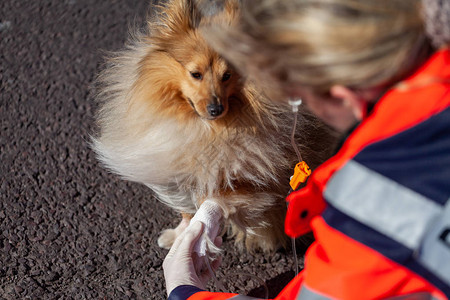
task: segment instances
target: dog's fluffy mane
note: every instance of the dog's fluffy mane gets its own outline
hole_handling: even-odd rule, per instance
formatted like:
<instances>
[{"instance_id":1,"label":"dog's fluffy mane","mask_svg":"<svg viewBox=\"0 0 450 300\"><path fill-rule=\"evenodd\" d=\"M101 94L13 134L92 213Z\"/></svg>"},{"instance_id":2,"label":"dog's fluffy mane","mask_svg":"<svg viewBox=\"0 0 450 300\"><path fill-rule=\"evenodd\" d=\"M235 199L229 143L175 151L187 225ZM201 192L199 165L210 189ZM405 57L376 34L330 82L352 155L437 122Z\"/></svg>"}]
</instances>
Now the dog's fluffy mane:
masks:
<instances>
[{"instance_id":1,"label":"dog's fluffy mane","mask_svg":"<svg viewBox=\"0 0 450 300\"><path fill-rule=\"evenodd\" d=\"M173 74L171 66L174 62L172 52L183 51L183 43L191 37L201 39L198 28L211 22L232 23L239 14L237 1L229 0L219 13L206 17L199 13L192 1L170 1L155 8L146 29L142 31L135 31L130 37L126 49L110 56L105 69L99 76L98 81L100 108L97 121L100 131L92 140L93 146L103 164L111 170L127 179L145 184L157 193L159 199L180 212L195 213L198 203L208 197L227 196L228 203L221 203L226 215L236 213L236 207L244 206L248 215L252 217L262 213L286 194L288 188L289 172L297 160L290 144L290 133L293 123L293 116L288 107L270 104L250 83L243 80L227 114L222 118L212 121L200 118L182 97L177 81L177 74ZM303 155L310 158L309 162L314 168L326 155L328 149L322 150L320 142L329 136L314 136L318 143L303 147L304 143L299 143ZM323 125L303 111L298 130L297 139L311 139ZM199 51L213 51L205 42L198 46ZM244 222L246 215L235 218Z\"/></svg>"}]
</instances>

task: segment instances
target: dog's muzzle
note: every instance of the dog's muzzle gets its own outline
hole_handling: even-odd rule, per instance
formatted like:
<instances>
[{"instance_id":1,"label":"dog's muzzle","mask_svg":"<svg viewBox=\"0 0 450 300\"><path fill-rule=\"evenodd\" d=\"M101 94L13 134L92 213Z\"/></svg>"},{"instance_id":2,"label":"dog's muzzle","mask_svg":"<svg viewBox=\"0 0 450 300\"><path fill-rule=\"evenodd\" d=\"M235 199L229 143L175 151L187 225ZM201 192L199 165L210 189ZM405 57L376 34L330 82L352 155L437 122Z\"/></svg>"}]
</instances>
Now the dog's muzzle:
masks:
<instances>
[{"instance_id":1,"label":"dog's muzzle","mask_svg":"<svg viewBox=\"0 0 450 300\"><path fill-rule=\"evenodd\" d=\"M221 104L211 104L207 105L207 110L210 116L213 117L217 117L221 115L224 111L224 106Z\"/></svg>"}]
</instances>

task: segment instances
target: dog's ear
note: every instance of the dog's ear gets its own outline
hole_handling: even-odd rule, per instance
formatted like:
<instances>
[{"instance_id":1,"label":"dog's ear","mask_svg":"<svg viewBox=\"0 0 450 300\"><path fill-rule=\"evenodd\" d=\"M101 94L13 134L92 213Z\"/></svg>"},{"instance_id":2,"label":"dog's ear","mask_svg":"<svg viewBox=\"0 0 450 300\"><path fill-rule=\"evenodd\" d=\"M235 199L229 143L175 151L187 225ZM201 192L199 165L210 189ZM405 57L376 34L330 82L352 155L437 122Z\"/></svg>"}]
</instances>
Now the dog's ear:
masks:
<instances>
[{"instance_id":1,"label":"dog's ear","mask_svg":"<svg viewBox=\"0 0 450 300\"><path fill-rule=\"evenodd\" d=\"M159 1L152 3L148 25L150 29L154 34L158 34L164 36L169 36L178 33L183 33L196 28L199 26L202 16L200 11L196 5L197 0L169 0L167 1Z\"/></svg>"},{"instance_id":2,"label":"dog's ear","mask_svg":"<svg viewBox=\"0 0 450 300\"><path fill-rule=\"evenodd\" d=\"M239 17L240 13L240 0L196 0L197 7L199 8L205 18L202 19L200 27L204 25L207 26L211 24L229 26L236 23Z\"/></svg>"}]
</instances>

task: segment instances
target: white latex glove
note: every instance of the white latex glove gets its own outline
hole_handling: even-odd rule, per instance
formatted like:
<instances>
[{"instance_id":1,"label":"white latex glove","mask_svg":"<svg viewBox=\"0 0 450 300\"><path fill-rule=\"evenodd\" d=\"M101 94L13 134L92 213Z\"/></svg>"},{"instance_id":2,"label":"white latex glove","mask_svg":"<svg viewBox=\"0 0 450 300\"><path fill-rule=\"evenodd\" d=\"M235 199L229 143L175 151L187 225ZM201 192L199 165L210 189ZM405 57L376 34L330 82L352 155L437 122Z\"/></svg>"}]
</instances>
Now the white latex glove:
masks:
<instances>
[{"instance_id":1,"label":"white latex glove","mask_svg":"<svg viewBox=\"0 0 450 300\"><path fill-rule=\"evenodd\" d=\"M197 221L190 226L176 239L163 263L164 276L165 278L167 293L168 296L172 290L181 285L192 285L202 289L205 289L207 283L211 276L208 270L196 270L194 265L199 265L197 262L198 259L205 259L205 257L198 257L196 253L193 253L193 249L194 245L201 235L204 226L202 222ZM210 263L213 271L217 270L221 262L220 258ZM222 237L217 237L214 243L218 247L220 247L222 243Z\"/></svg>"}]
</instances>

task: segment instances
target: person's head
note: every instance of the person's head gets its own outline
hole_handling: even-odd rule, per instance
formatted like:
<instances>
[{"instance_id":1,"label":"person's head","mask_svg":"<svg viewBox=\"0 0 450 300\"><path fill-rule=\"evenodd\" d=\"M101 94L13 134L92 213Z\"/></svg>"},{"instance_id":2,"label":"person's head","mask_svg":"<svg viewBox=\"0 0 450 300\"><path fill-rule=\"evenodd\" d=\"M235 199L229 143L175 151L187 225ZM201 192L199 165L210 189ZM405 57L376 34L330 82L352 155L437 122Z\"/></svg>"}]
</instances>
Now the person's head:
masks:
<instances>
[{"instance_id":1,"label":"person's head","mask_svg":"<svg viewBox=\"0 0 450 300\"><path fill-rule=\"evenodd\" d=\"M238 27L227 30L210 28L204 31L205 35L216 49L251 79L259 82L269 96L280 99L301 98L312 111L330 125L339 130L345 130L362 117L366 104L375 101L389 87L400 81L417 68L429 55L429 42L425 36L420 0L248 0L243 2L242 18Z\"/></svg>"}]
</instances>

